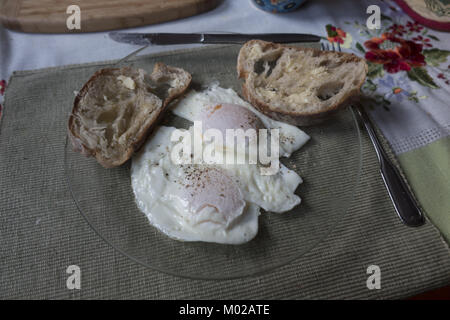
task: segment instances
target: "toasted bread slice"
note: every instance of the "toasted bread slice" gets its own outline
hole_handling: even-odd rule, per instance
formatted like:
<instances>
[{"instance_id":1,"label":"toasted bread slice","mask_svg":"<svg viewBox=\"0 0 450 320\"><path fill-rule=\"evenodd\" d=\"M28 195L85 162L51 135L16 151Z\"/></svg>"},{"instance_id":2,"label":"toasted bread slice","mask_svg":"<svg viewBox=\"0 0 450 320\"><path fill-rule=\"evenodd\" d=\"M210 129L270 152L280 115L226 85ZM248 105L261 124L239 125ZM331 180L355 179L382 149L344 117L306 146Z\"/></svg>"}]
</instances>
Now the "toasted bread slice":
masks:
<instances>
[{"instance_id":1,"label":"toasted bread slice","mask_svg":"<svg viewBox=\"0 0 450 320\"><path fill-rule=\"evenodd\" d=\"M73 109L68 122L68 131L70 140L75 150L87 156L94 156L101 165L107 168L116 167L126 162L139 147L144 143L154 124L167 105L187 89L191 81L191 75L183 69L168 66L162 63L156 63L152 74L147 74L143 69L121 68L108 68L97 71L80 90L75 99Z\"/></svg>"},{"instance_id":2,"label":"toasted bread slice","mask_svg":"<svg viewBox=\"0 0 450 320\"><path fill-rule=\"evenodd\" d=\"M359 95L360 89L365 80L368 68L365 60L347 53L323 51L310 48L293 47L257 40L252 40L243 45L239 53L237 67L239 77L245 79L243 86L243 95L252 105L267 115L275 119L297 125L310 125L318 122L334 111L347 105L354 97Z\"/></svg>"}]
</instances>

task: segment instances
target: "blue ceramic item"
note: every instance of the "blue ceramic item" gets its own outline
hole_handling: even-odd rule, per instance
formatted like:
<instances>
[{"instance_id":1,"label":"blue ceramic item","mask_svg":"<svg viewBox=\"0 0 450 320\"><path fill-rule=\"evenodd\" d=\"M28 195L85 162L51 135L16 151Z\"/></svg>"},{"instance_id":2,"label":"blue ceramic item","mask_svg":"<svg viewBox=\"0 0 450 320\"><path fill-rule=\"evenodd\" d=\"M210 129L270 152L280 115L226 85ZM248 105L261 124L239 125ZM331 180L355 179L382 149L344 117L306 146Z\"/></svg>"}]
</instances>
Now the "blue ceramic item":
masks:
<instances>
[{"instance_id":1,"label":"blue ceramic item","mask_svg":"<svg viewBox=\"0 0 450 320\"><path fill-rule=\"evenodd\" d=\"M259 8L273 13L284 13L293 11L297 9L300 5L306 1L307 0L252 0L255 5Z\"/></svg>"}]
</instances>

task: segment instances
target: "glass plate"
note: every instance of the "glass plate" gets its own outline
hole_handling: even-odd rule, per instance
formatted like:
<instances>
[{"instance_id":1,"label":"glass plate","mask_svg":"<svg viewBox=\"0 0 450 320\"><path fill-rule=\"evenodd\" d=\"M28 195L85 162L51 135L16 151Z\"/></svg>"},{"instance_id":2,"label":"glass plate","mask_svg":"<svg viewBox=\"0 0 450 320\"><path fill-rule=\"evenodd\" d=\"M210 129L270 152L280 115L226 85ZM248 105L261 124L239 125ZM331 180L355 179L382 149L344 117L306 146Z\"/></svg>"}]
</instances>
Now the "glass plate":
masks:
<instances>
[{"instance_id":1,"label":"glass plate","mask_svg":"<svg viewBox=\"0 0 450 320\"><path fill-rule=\"evenodd\" d=\"M326 238L343 217L350 205L357 187L361 170L361 143L359 127L352 109L348 108L340 112L323 124L302 128L312 139L288 159L281 158L281 162L299 174L304 181L295 192L302 198L302 203L289 212L278 214L267 213L262 210L259 219L259 232L254 239L244 245L228 245L199 242L180 242L169 238L150 225L146 217L136 206L131 186L130 171L130 161L118 168L105 169L92 158L88 159L73 151L67 140L64 151L66 178L75 203L82 215L99 236L116 249L133 260L155 270L177 276L198 279L230 279L262 274L285 265L295 260L299 263L302 256ZM216 81L223 87L240 92L240 84L236 79L236 59L240 46L224 46L173 53L159 54L130 62L133 66L151 70L156 60L183 68L194 74L192 86L196 89ZM162 125L186 128L190 123L167 112ZM209 61L220 61L220 63L206 63Z\"/></svg>"},{"instance_id":2,"label":"glass plate","mask_svg":"<svg viewBox=\"0 0 450 320\"><path fill-rule=\"evenodd\" d=\"M94 230L109 244L128 257L148 267L171 275L199 279L229 279L261 274L287 264L301 257L327 236L342 218L351 202L358 184L361 167L361 145L359 128L352 110L348 108L326 123L318 126L301 128L311 136L311 140L288 159L281 160L289 168L295 170L304 180L296 192L302 199L302 203L291 211L281 214L271 214L263 211L259 219L259 232L254 239L243 245L227 245L198 242L180 242L169 238L150 225L147 219L135 204L130 179L130 161L120 167L112 169L105 169L92 159L87 159L73 151L66 140L65 151L65 172L71 193L80 212ZM165 125L171 125L180 121L174 115L165 121Z\"/></svg>"}]
</instances>

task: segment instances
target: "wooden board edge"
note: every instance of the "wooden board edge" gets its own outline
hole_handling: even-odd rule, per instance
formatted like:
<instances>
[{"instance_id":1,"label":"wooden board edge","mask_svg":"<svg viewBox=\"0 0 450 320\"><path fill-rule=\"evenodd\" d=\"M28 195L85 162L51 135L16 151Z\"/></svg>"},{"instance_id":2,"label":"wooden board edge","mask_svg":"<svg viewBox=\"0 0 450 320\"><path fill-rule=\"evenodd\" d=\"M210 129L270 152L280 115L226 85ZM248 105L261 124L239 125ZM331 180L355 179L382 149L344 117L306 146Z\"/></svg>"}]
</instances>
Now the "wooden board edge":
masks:
<instances>
[{"instance_id":1,"label":"wooden board edge","mask_svg":"<svg viewBox=\"0 0 450 320\"><path fill-rule=\"evenodd\" d=\"M0 22L5 28L17 31L22 31L21 25L17 17L20 10L21 4L21 0L0 0Z\"/></svg>"},{"instance_id":2,"label":"wooden board edge","mask_svg":"<svg viewBox=\"0 0 450 320\"><path fill-rule=\"evenodd\" d=\"M185 18L210 11L219 5L224 0L198 0L193 4L188 2L185 7L181 7L181 14L173 14L170 17L171 11L166 12L170 18L165 17L161 14L152 15L148 13L140 13L134 16L130 16L125 18L119 16L115 16L94 18L84 22L81 19L81 30L68 30L66 24L66 20L54 21L49 20L44 23L31 18L26 19L22 18L16 18L20 9L20 1L10 0L0 0L0 7L4 3L9 5L8 16L2 14L3 10L0 10L0 23L8 29L21 32L30 33L83 33L107 31L145 26ZM125 26L117 26L117 19L123 20Z\"/></svg>"}]
</instances>

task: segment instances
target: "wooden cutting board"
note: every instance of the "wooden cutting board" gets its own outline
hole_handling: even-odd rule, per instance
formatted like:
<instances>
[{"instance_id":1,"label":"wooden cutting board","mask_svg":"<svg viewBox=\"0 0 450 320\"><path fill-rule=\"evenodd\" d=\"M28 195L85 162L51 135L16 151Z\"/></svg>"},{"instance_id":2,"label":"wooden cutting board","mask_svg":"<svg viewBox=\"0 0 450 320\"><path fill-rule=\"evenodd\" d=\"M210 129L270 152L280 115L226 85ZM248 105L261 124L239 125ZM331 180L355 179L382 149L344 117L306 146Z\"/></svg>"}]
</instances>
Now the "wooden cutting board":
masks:
<instances>
[{"instance_id":1,"label":"wooden cutting board","mask_svg":"<svg viewBox=\"0 0 450 320\"><path fill-rule=\"evenodd\" d=\"M213 9L221 0L83 0L79 1L71 0L0 0L0 23L7 28L23 32L44 33L91 32L126 28L158 23L182 18L198 14ZM71 5L77 5L80 9L80 30L74 29L70 30L67 26L67 20L73 12L67 13L67 8Z\"/></svg>"}]
</instances>

